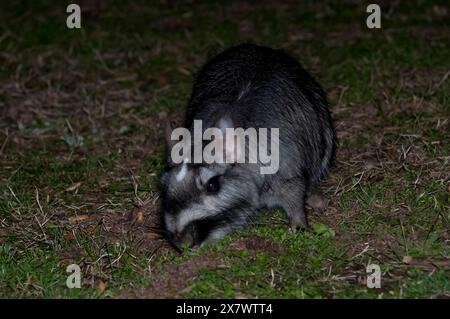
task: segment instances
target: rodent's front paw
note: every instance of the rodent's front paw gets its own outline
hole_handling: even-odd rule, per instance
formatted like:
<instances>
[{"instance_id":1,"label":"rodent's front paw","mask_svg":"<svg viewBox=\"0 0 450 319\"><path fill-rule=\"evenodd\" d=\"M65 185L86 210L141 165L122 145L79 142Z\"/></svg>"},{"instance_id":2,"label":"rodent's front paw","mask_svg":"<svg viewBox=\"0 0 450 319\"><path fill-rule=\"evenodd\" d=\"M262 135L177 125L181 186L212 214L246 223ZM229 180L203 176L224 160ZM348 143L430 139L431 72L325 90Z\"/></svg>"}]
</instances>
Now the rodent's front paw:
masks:
<instances>
[{"instance_id":1,"label":"rodent's front paw","mask_svg":"<svg viewBox=\"0 0 450 319\"><path fill-rule=\"evenodd\" d=\"M291 233L295 233L306 232L310 230L309 226L304 223L301 221L295 221L291 220L289 228L289 230Z\"/></svg>"}]
</instances>

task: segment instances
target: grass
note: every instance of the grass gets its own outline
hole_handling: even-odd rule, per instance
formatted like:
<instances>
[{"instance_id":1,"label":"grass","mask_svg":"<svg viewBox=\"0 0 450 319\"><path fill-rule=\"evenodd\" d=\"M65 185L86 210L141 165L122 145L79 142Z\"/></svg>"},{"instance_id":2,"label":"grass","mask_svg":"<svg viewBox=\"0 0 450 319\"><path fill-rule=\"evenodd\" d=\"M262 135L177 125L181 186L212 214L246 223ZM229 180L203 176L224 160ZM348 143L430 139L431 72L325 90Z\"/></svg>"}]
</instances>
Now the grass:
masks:
<instances>
[{"instance_id":1,"label":"grass","mask_svg":"<svg viewBox=\"0 0 450 319\"><path fill-rule=\"evenodd\" d=\"M0 298L152 297L225 298L436 298L450 295L449 257L450 181L449 91L450 47L448 20L450 9L445 1L382 2L382 30L370 30L365 27L365 5L352 2L333 1L250 5L236 2L200 1L193 4L149 4L121 1L98 2L101 6L82 4L82 30L68 30L65 26L65 6L48 1L1 3L0 13L0 109ZM207 58L233 44L250 41L288 50L302 62L327 90L340 143L335 166L321 187L329 201L325 213L309 213L315 232L303 234L289 234L285 213L263 214L256 225L199 250L178 254L154 233L158 209L157 177L164 165L162 138L164 120L181 120L195 73ZM379 264L382 271L382 289L370 289L366 287L367 264ZM66 267L75 262L82 269L82 289L68 289ZM404 256L413 256L414 263L404 263Z\"/></svg>"}]
</instances>

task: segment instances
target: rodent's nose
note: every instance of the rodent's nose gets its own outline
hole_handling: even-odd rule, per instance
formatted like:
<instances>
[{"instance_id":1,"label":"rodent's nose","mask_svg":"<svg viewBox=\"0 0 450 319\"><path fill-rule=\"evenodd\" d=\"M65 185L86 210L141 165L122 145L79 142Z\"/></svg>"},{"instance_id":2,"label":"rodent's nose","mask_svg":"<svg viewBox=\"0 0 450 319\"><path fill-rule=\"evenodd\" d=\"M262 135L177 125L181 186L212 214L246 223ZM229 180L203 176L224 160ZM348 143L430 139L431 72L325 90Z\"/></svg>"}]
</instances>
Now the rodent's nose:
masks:
<instances>
[{"instance_id":1,"label":"rodent's nose","mask_svg":"<svg viewBox=\"0 0 450 319\"><path fill-rule=\"evenodd\" d=\"M177 246L182 246L195 247L197 243L196 242L196 238L195 227L191 226L186 227L183 231L175 233L173 238Z\"/></svg>"},{"instance_id":2,"label":"rodent's nose","mask_svg":"<svg viewBox=\"0 0 450 319\"><path fill-rule=\"evenodd\" d=\"M182 246L186 246L190 248L194 247L195 245L194 236L191 236L193 235L189 233L183 234L178 233L174 235L174 241L176 245L180 247Z\"/></svg>"}]
</instances>

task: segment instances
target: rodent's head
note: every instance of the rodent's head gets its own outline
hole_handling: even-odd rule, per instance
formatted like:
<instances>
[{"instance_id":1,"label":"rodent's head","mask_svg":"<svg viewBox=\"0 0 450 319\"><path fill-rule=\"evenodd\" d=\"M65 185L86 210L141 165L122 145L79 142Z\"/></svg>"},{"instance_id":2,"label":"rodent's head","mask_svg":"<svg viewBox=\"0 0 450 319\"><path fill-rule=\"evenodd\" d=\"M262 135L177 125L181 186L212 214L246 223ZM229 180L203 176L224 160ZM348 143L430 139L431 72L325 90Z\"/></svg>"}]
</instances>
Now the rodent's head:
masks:
<instances>
[{"instance_id":1,"label":"rodent's head","mask_svg":"<svg viewBox=\"0 0 450 319\"><path fill-rule=\"evenodd\" d=\"M162 191L162 217L167 237L176 246L186 245L190 247L195 247L221 238L232 231L245 225L250 221L254 209L255 197L257 193L256 186L248 175L242 172L242 168L237 165L227 164L214 164L200 165L181 163L168 169L163 174L161 179Z\"/></svg>"}]
</instances>

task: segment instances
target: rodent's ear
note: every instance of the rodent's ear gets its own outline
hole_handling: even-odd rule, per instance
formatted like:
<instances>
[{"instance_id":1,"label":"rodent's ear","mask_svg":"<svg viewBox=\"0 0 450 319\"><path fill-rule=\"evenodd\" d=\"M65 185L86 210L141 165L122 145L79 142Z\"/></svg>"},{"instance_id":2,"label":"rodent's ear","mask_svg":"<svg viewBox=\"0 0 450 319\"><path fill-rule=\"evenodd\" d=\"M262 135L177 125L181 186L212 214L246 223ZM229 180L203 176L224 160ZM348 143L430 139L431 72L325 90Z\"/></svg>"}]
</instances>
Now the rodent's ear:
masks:
<instances>
[{"instance_id":1,"label":"rodent's ear","mask_svg":"<svg viewBox=\"0 0 450 319\"><path fill-rule=\"evenodd\" d=\"M222 132L222 144L224 148L224 152L226 163L235 163L245 154L241 148L238 138L233 134L231 138L227 138L226 133L226 129L230 129L234 128L233 120L229 117L221 117L217 122L217 126Z\"/></svg>"},{"instance_id":2,"label":"rodent's ear","mask_svg":"<svg viewBox=\"0 0 450 319\"><path fill-rule=\"evenodd\" d=\"M226 130L226 128L233 128L233 121L228 117L222 117L217 121L216 126L218 128L225 134Z\"/></svg>"}]
</instances>

